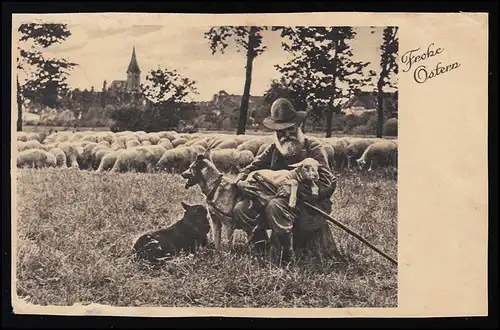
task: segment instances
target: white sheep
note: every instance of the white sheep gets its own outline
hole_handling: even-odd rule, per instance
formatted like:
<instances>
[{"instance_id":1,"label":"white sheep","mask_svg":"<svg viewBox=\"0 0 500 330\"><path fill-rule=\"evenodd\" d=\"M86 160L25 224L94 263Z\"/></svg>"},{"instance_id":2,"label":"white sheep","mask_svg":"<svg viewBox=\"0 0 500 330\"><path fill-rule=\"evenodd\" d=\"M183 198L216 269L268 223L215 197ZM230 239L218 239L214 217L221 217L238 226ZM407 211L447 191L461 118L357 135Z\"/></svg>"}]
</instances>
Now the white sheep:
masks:
<instances>
[{"instance_id":1,"label":"white sheep","mask_svg":"<svg viewBox=\"0 0 500 330\"><path fill-rule=\"evenodd\" d=\"M28 167L37 168L52 167L56 167L57 163L56 157L51 153L44 150L38 149L29 149L23 151L19 153L16 160L17 162L17 167Z\"/></svg>"},{"instance_id":2,"label":"white sheep","mask_svg":"<svg viewBox=\"0 0 500 330\"><path fill-rule=\"evenodd\" d=\"M17 144L17 148L19 152L30 149L42 149L44 148L42 144L37 140L29 140L26 142L18 141Z\"/></svg>"},{"instance_id":3,"label":"white sheep","mask_svg":"<svg viewBox=\"0 0 500 330\"><path fill-rule=\"evenodd\" d=\"M173 149L174 148L172 144L169 139L165 138L161 138L158 142L157 145L164 147L167 150Z\"/></svg>"},{"instance_id":4,"label":"white sheep","mask_svg":"<svg viewBox=\"0 0 500 330\"><path fill-rule=\"evenodd\" d=\"M390 141L379 141L372 144L368 146L361 157L357 159L357 163L360 169L366 169L368 166L368 171L372 171L375 167L383 165L388 165L397 166L397 145Z\"/></svg>"},{"instance_id":5,"label":"white sheep","mask_svg":"<svg viewBox=\"0 0 500 330\"><path fill-rule=\"evenodd\" d=\"M246 150L250 150L256 156L258 152L262 145L266 143L267 142L265 139L261 138L253 138L255 139L250 139L244 142L237 146L237 149L241 151Z\"/></svg>"},{"instance_id":6,"label":"white sheep","mask_svg":"<svg viewBox=\"0 0 500 330\"><path fill-rule=\"evenodd\" d=\"M242 169L250 164L251 164L254 159L254 154L249 150L242 150L244 151L239 151L239 153L238 160L239 160L238 164L239 168L238 170Z\"/></svg>"},{"instance_id":7,"label":"white sheep","mask_svg":"<svg viewBox=\"0 0 500 330\"><path fill-rule=\"evenodd\" d=\"M208 149L206 155L209 160L213 163L218 170L224 173L234 173L239 170L239 166L240 158L239 160L240 151L235 148L231 149Z\"/></svg>"},{"instance_id":8,"label":"white sheep","mask_svg":"<svg viewBox=\"0 0 500 330\"><path fill-rule=\"evenodd\" d=\"M119 156L124 149L115 150L111 149L104 149L101 151L102 157L99 166L96 171L97 172L109 171L113 168Z\"/></svg>"},{"instance_id":9,"label":"white sheep","mask_svg":"<svg viewBox=\"0 0 500 330\"><path fill-rule=\"evenodd\" d=\"M17 135L17 141L27 142L25 141L29 140L27 138L27 133L25 132L18 132L16 133Z\"/></svg>"},{"instance_id":10,"label":"white sheep","mask_svg":"<svg viewBox=\"0 0 500 330\"><path fill-rule=\"evenodd\" d=\"M76 144L74 144L70 142L63 142L58 145L58 149L59 147L66 155L66 163L68 167L79 169L80 167L78 161L78 159L82 159L84 148Z\"/></svg>"},{"instance_id":11,"label":"white sheep","mask_svg":"<svg viewBox=\"0 0 500 330\"><path fill-rule=\"evenodd\" d=\"M176 148L184 144L189 141L185 138L177 138L172 141L171 142L175 149Z\"/></svg>"},{"instance_id":12,"label":"white sheep","mask_svg":"<svg viewBox=\"0 0 500 330\"><path fill-rule=\"evenodd\" d=\"M93 148L92 165L92 169L97 170L102 162L102 158L109 153L110 153L117 150L101 145L97 144L99 145ZM122 149L125 150L127 149Z\"/></svg>"},{"instance_id":13,"label":"white sheep","mask_svg":"<svg viewBox=\"0 0 500 330\"><path fill-rule=\"evenodd\" d=\"M319 179L319 169L320 163L313 158L307 158L298 163L290 165L294 170L274 170L264 169L251 172L244 181L240 181L236 184L242 188L246 184L253 181L256 173L258 173L283 189L289 197L289 206L295 208L297 201L298 184L302 183L306 183L310 184L312 194L317 196L319 192L319 188L316 183Z\"/></svg>"},{"instance_id":14,"label":"white sheep","mask_svg":"<svg viewBox=\"0 0 500 330\"><path fill-rule=\"evenodd\" d=\"M156 170L161 171L166 171L181 172L185 171L196 158L199 154L203 153L204 149L202 151L194 146L186 147L182 146L170 150L166 150L156 165Z\"/></svg>"},{"instance_id":15,"label":"white sheep","mask_svg":"<svg viewBox=\"0 0 500 330\"><path fill-rule=\"evenodd\" d=\"M141 144L138 140L134 138L135 139L128 139L126 142L126 149L129 149L134 148L140 146L141 146Z\"/></svg>"},{"instance_id":16,"label":"white sheep","mask_svg":"<svg viewBox=\"0 0 500 330\"><path fill-rule=\"evenodd\" d=\"M362 156L362 155L369 145L373 144L376 141L373 139L352 139L346 149L347 165L349 170L351 170L352 163L352 159L357 159Z\"/></svg>"},{"instance_id":17,"label":"white sheep","mask_svg":"<svg viewBox=\"0 0 500 330\"><path fill-rule=\"evenodd\" d=\"M66 155L63 150L57 147L49 149L49 152L53 154L55 156L56 160L56 166L60 168L67 168L66 157Z\"/></svg>"},{"instance_id":18,"label":"white sheep","mask_svg":"<svg viewBox=\"0 0 500 330\"><path fill-rule=\"evenodd\" d=\"M154 162L155 156L153 152L147 147L134 147L136 148L125 149L120 152L112 169L111 168L111 172L120 172L129 171L146 172L150 168L154 166Z\"/></svg>"}]
</instances>

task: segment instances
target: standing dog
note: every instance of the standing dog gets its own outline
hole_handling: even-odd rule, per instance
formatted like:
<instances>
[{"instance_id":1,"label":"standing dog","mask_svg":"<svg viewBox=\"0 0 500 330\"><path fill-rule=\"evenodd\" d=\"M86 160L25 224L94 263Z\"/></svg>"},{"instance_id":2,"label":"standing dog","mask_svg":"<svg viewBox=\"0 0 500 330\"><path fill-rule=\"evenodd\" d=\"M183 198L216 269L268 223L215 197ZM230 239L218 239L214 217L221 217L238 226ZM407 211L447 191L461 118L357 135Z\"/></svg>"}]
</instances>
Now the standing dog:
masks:
<instances>
[{"instance_id":1,"label":"standing dog","mask_svg":"<svg viewBox=\"0 0 500 330\"><path fill-rule=\"evenodd\" d=\"M319 163L315 160L311 158L307 158L299 163L292 165L293 170L281 170L277 171L267 170L260 170L250 173L246 180L235 183L221 173L211 161L204 155L198 155L196 159L181 176L188 180L185 185L186 189L198 185L205 196L213 225L213 237L216 249L220 250L221 246L222 226L226 228L227 237L232 248L233 234L235 229L242 229L235 226L232 216L233 209L240 195L239 185L244 184L253 179L254 173L259 173L273 182L282 187L285 194L290 196L289 203L290 207L295 207L297 199L297 192L298 184L307 181L311 182L312 194L318 194L318 188L315 182L319 177L318 171ZM248 238L253 234L247 231Z\"/></svg>"},{"instance_id":2,"label":"standing dog","mask_svg":"<svg viewBox=\"0 0 500 330\"><path fill-rule=\"evenodd\" d=\"M198 247L207 245L207 235L210 229L210 225L208 217L208 212L205 206L201 205L190 205L180 202L185 211L182 219L179 220L168 228L145 234L138 238L133 247L133 249L137 256L150 262L157 262L172 257L182 251L189 251L195 254Z\"/></svg>"}]
</instances>

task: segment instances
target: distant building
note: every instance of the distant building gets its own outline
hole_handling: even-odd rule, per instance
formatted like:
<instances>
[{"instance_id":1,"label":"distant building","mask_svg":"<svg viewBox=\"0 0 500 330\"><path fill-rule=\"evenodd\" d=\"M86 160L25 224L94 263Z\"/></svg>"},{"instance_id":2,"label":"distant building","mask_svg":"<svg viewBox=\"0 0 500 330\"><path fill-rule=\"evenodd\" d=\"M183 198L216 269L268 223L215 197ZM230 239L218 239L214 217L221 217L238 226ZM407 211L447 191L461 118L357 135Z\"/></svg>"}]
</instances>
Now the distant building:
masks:
<instances>
[{"instance_id":1,"label":"distant building","mask_svg":"<svg viewBox=\"0 0 500 330\"><path fill-rule=\"evenodd\" d=\"M364 113L372 113L377 111L377 92L358 92L342 105L342 111L347 115L354 115L358 116ZM393 93L384 93L383 102L383 107L385 110L390 112L393 116L397 116L397 92Z\"/></svg>"},{"instance_id":2,"label":"distant building","mask_svg":"<svg viewBox=\"0 0 500 330\"><path fill-rule=\"evenodd\" d=\"M218 93L213 95L212 99L209 105L213 110L214 113L218 116L224 113L228 113L236 111L239 111L241 105L242 95L238 95L230 94L223 90ZM248 112L249 114L256 110L264 101L264 96L250 96L249 101L249 105Z\"/></svg>"},{"instance_id":3,"label":"distant building","mask_svg":"<svg viewBox=\"0 0 500 330\"><path fill-rule=\"evenodd\" d=\"M128 67L126 71L127 76L127 80L113 80L108 88L107 83L106 79L103 83L103 91L118 92L132 93L140 91L140 79L141 71L139 67L134 45L131 58Z\"/></svg>"}]
</instances>

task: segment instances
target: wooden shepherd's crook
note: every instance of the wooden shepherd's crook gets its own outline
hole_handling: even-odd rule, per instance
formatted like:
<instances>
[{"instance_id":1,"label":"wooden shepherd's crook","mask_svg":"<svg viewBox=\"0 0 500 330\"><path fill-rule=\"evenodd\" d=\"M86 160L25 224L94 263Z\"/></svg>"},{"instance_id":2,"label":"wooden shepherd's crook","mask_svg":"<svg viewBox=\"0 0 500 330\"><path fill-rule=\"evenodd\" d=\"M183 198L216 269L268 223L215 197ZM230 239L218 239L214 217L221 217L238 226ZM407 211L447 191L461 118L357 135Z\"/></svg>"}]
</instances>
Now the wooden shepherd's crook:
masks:
<instances>
[{"instance_id":1,"label":"wooden shepherd's crook","mask_svg":"<svg viewBox=\"0 0 500 330\"><path fill-rule=\"evenodd\" d=\"M356 238L362 242L381 255L395 265L398 265L397 261L388 255L372 244L360 235L345 225L340 222L336 220L328 214L316 207L307 202L298 199L298 202L302 203L308 207L314 210L322 215L330 221ZM264 180L275 188L274 184L262 176L257 174L260 178Z\"/></svg>"}]
</instances>

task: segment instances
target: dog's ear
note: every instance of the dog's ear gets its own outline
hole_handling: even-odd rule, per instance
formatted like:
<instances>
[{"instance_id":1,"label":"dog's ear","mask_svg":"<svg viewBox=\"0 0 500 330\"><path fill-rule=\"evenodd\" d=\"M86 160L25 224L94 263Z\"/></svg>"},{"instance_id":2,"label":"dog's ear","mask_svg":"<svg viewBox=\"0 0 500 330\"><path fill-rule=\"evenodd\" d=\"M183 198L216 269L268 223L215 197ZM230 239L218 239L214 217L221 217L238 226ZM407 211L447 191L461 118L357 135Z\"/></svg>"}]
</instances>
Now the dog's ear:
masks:
<instances>
[{"instance_id":1,"label":"dog's ear","mask_svg":"<svg viewBox=\"0 0 500 330\"><path fill-rule=\"evenodd\" d=\"M289 165L289 167L296 168L302 165L303 163L303 161L301 161L301 162Z\"/></svg>"}]
</instances>

